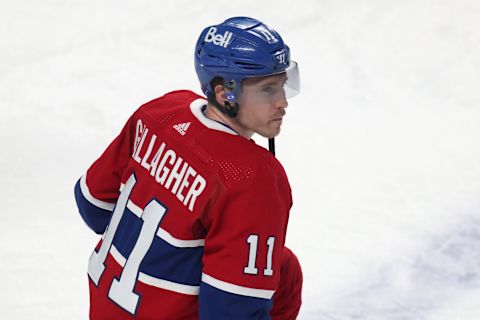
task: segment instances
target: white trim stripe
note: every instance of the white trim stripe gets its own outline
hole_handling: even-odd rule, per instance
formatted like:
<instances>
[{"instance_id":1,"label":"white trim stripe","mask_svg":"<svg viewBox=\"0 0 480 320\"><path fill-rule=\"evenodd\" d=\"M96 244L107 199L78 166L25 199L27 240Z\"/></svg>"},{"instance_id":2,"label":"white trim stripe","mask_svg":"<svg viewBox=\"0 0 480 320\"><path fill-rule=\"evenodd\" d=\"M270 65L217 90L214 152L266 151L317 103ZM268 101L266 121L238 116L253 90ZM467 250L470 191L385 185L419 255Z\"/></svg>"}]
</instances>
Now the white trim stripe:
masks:
<instances>
[{"instance_id":1,"label":"white trim stripe","mask_svg":"<svg viewBox=\"0 0 480 320\"><path fill-rule=\"evenodd\" d=\"M173 246L181 248L201 247L204 246L205 239L187 240L183 240L175 238L168 232L160 227L159 228L156 234L156 235L165 241Z\"/></svg>"},{"instance_id":2,"label":"white trim stripe","mask_svg":"<svg viewBox=\"0 0 480 320\"><path fill-rule=\"evenodd\" d=\"M126 262L126 260L124 256L118 251L116 247L112 244L111 248L110 249L110 253L119 265L121 265L122 269L125 266Z\"/></svg>"},{"instance_id":3,"label":"white trim stripe","mask_svg":"<svg viewBox=\"0 0 480 320\"><path fill-rule=\"evenodd\" d=\"M140 272L138 278L139 281L145 284L159 288L179 293L190 295L198 295L200 286L194 286L177 283L166 280L153 277L144 273ZM126 260L116 247L112 244L110 251L110 253L116 262L123 268L126 264Z\"/></svg>"},{"instance_id":4,"label":"white trim stripe","mask_svg":"<svg viewBox=\"0 0 480 320\"><path fill-rule=\"evenodd\" d=\"M236 132L229 128L217 122L206 117L202 112L202 107L206 105L207 101L203 99L197 99L190 104L190 108L193 114L202 124L211 129L212 129L225 132L234 135L238 135Z\"/></svg>"},{"instance_id":5,"label":"white trim stripe","mask_svg":"<svg viewBox=\"0 0 480 320\"><path fill-rule=\"evenodd\" d=\"M260 289L245 287L225 282L208 275L202 272L202 282L203 282L223 291L239 295L260 298L267 299L271 299L275 291L273 290L268 290Z\"/></svg>"},{"instance_id":6,"label":"white trim stripe","mask_svg":"<svg viewBox=\"0 0 480 320\"><path fill-rule=\"evenodd\" d=\"M128 200L127 204L127 208L139 218L141 217L143 213L143 209L138 206L130 200Z\"/></svg>"},{"instance_id":7,"label":"white trim stripe","mask_svg":"<svg viewBox=\"0 0 480 320\"><path fill-rule=\"evenodd\" d=\"M95 198L92 195L86 183L86 174L85 174L81 177L80 182L80 188L83 195L90 203L97 207L105 210L112 211L114 210L115 204L106 202Z\"/></svg>"},{"instance_id":8,"label":"white trim stripe","mask_svg":"<svg viewBox=\"0 0 480 320\"><path fill-rule=\"evenodd\" d=\"M199 295L200 286L194 286L181 284L161 279L153 277L143 273L139 273L138 280L148 285L167 290L188 295Z\"/></svg>"}]
</instances>

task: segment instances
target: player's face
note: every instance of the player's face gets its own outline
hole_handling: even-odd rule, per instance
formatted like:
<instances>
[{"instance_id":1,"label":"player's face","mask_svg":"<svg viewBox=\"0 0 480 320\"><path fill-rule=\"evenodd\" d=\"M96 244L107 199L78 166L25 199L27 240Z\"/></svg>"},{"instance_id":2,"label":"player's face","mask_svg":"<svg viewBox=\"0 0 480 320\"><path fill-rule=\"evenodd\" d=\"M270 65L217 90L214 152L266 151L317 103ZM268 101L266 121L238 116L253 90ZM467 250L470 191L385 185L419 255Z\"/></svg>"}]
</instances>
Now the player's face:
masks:
<instances>
[{"instance_id":1,"label":"player's face","mask_svg":"<svg viewBox=\"0 0 480 320\"><path fill-rule=\"evenodd\" d=\"M273 138L279 134L283 119L286 113L285 109L288 105L285 95L284 86L287 77L285 73L261 78L249 79L244 80L242 84L242 92L238 100L240 106L238 114L236 119L239 126L247 132L256 133L268 138Z\"/></svg>"}]
</instances>

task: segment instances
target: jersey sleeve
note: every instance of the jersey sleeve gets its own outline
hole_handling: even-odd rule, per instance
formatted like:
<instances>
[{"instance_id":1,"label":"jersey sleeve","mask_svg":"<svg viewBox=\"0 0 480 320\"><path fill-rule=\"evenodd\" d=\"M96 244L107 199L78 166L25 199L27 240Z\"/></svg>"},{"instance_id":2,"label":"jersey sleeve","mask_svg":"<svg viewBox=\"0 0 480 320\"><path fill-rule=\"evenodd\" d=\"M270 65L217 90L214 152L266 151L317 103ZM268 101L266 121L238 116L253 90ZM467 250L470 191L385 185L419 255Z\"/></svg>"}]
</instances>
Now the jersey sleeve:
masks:
<instances>
[{"instance_id":1,"label":"jersey sleeve","mask_svg":"<svg viewBox=\"0 0 480 320\"><path fill-rule=\"evenodd\" d=\"M109 222L116 202L119 196L121 183L122 174L128 163L133 151L134 142L132 141L135 128L133 122L134 115L127 122L120 133L97 160L93 163L87 171L77 182L74 190L76 202L81 216L87 225L94 231L99 234L104 232Z\"/></svg>"},{"instance_id":2,"label":"jersey sleeve","mask_svg":"<svg viewBox=\"0 0 480 320\"><path fill-rule=\"evenodd\" d=\"M230 189L213 204L212 214L207 221L208 231L205 241L205 248L203 260L203 270L199 298L199 319L203 320L230 319L250 319L263 320L270 319L269 312L272 305L272 297L277 288L280 277L280 261L284 243L288 214L291 204L291 195L289 187L271 175L264 175L256 178L252 182Z\"/></svg>"}]
</instances>

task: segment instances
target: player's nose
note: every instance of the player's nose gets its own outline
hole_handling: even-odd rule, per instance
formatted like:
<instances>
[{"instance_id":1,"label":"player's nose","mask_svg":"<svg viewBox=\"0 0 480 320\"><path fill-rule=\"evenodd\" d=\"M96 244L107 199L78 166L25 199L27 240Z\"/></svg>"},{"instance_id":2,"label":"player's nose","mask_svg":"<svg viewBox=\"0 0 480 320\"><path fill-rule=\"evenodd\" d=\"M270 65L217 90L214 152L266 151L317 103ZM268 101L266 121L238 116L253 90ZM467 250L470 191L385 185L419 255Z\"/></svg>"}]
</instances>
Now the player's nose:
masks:
<instances>
[{"instance_id":1,"label":"player's nose","mask_svg":"<svg viewBox=\"0 0 480 320\"><path fill-rule=\"evenodd\" d=\"M283 98L276 102L276 107L282 109L284 109L288 107L288 102L286 98L284 96Z\"/></svg>"}]
</instances>

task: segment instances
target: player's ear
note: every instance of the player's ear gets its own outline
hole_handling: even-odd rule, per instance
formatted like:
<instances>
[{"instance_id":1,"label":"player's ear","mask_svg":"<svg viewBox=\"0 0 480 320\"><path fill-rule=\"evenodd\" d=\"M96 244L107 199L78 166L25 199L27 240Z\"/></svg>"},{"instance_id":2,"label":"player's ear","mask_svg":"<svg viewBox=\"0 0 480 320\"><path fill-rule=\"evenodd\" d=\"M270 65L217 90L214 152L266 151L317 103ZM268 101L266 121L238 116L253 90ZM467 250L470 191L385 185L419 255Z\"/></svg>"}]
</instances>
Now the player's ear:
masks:
<instances>
[{"instance_id":1,"label":"player's ear","mask_svg":"<svg viewBox=\"0 0 480 320\"><path fill-rule=\"evenodd\" d=\"M215 97L218 103L223 106L224 104L225 106L226 96L226 92L227 92L224 86L222 85L216 85L214 89L214 91Z\"/></svg>"}]
</instances>

